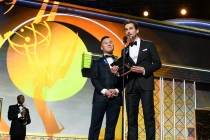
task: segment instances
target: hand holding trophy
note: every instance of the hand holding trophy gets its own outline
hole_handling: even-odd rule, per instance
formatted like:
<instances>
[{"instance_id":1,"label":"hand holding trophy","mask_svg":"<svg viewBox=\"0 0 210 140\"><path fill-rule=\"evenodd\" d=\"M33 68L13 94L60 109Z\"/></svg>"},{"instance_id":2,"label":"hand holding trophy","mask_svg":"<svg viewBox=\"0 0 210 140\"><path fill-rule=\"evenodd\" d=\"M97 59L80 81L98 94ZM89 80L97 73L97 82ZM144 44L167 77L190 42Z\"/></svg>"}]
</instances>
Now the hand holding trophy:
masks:
<instances>
[{"instance_id":1,"label":"hand holding trophy","mask_svg":"<svg viewBox=\"0 0 210 140\"><path fill-rule=\"evenodd\" d=\"M120 57L120 58L112 63L111 66L118 66L118 72L120 76L122 76L126 75L131 72L131 68L132 66L128 61L126 58Z\"/></svg>"},{"instance_id":2,"label":"hand holding trophy","mask_svg":"<svg viewBox=\"0 0 210 140\"><path fill-rule=\"evenodd\" d=\"M26 108L24 104L22 104L21 116L20 119L26 121L26 115L25 117L26 109Z\"/></svg>"}]
</instances>

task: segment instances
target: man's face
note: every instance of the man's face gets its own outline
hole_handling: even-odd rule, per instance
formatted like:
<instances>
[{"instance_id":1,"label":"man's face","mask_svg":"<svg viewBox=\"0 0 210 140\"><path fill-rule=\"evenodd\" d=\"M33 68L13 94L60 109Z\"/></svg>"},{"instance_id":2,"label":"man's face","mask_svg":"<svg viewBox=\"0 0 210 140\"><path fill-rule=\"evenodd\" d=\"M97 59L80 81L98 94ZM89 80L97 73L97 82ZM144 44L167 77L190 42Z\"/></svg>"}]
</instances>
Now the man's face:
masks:
<instances>
[{"instance_id":1,"label":"man's face","mask_svg":"<svg viewBox=\"0 0 210 140\"><path fill-rule=\"evenodd\" d=\"M18 102L19 104L23 104L25 100L24 96L22 95L21 94L18 98Z\"/></svg>"},{"instance_id":2,"label":"man's face","mask_svg":"<svg viewBox=\"0 0 210 140\"><path fill-rule=\"evenodd\" d=\"M107 54L112 54L114 49L114 45L112 40L110 39L112 38L106 38L102 41L101 46L101 51L102 49L104 53Z\"/></svg>"},{"instance_id":3,"label":"man's face","mask_svg":"<svg viewBox=\"0 0 210 140\"><path fill-rule=\"evenodd\" d=\"M135 29L134 25L132 24L134 23L128 23L130 24L126 24L124 28L125 29L125 33L129 40L132 41L136 40L138 36L137 33L138 35L139 29Z\"/></svg>"}]
</instances>

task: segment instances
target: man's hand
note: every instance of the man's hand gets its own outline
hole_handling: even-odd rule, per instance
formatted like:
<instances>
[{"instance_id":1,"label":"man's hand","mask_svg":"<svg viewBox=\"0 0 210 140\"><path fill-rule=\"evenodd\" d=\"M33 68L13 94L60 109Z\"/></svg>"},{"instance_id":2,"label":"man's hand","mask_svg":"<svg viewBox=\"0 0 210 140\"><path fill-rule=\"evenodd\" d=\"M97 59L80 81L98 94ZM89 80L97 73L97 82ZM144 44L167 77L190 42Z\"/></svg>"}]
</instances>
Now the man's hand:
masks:
<instances>
[{"instance_id":1,"label":"man's hand","mask_svg":"<svg viewBox=\"0 0 210 140\"><path fill-rule=\"evenodd\" d=\"M21 115L20 120L24 123L26 123L26 118L25 117L26 111L24 109L21 113Z\"/></svg>"},{"instance_id":2,"label":"man's hand","mask_svg":"<svg viewBox=\"0 0 210 140\"><path fill-rule=\"evenodd\" d=\"M111 71L113 74L117 76L118 75L119 75L118 71L119 67L117 66L113 66L111 69Z\"/></svg>"},{"instance_id":3,"label":"man's hand","mask_svg":"<svg viewBox=\"0 0 210 140\"><path fill-rule=\"evenodd\" d=\"M133 66L132 68L131 66L131 71L137 73L144 73L144 67L137 66Z\"/></svg>"},{"instance_id":4,"label":"man's hand","mask_svg":"<svg viewBox=\"0 0 210 140\"><path fill-rule=\"evenodd\" d=\"M114 98L112 96L112 92L110 90L106 90L105 95L109 98Z\"/></svg>"},{"instance_id":5,"label":"man's hand","mask_svg":"<svg viewBox=\"0 0 210 140\"><path fill-rule=\"evenodd\" d=\"M21 113L22 116L25 116L26 111L24 109Z\"/></svg>"},{"instance_id":6,"label":"man's hand","mask_svg":"<svg viewBox=\"0 0 210 140\"><path fill-rule=\"evenodd\" d=\"M114 89L109 89L109 91L111 91L113 97L117 96L117 91Z\"/></svg>"},{"instance_id":7,"label":"man's hand","mask_svg":"<svg viewBox=\"0 0 210 140\"><path fill-rule=\"evenodd\" d=\"M115 89L108 89L107 91L106 89L105 95L109 98L113 98L118 95L117 94L117 93Z\"/></svg>"}]
</instances>

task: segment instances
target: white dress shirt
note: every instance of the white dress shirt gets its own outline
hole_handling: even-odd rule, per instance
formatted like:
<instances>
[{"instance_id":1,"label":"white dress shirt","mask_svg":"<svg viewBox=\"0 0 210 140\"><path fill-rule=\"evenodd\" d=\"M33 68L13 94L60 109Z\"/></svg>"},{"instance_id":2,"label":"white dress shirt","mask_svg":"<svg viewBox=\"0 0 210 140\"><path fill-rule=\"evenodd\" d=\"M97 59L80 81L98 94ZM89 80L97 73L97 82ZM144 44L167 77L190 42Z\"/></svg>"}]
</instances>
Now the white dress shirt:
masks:
<instances>
[{"instance_id":1,"label":"white dress shirt","mask_svg":"<svg viewBox=\"0 0 210 140\"><path fill-rule=\"evenodd\" d=\"M106 59L111 69L112 66L109 64L112 64L114 61L112 57L110 57L106 58Z\"/></svg>"},{"instance_id":2,"label":"white dress shirt","mask_svg":"<svg viewBox=\"0 0 210 140\"><path fill-rule=\"evenodd\" d=\"M141 41L139 37L136 41L137 41L137 45L129 46L129 55L133 60L135 63L136 65L137 61L139 52L140 46Z\"/></svg>"},{"instance_id":3,"label":"white dress shirt","mask_svg":"<svg viewBox=\"0 0 210 140\"><path fill-rule=\"evenodd\" d=\"M138 57L138 56L140 48L141 39L139 38L136 40L137 44L138 45L129 46L129 56L130 56L136 65ZM145 69L143 72L143 75L145 75Z\"/></svg>"}]
</instances>

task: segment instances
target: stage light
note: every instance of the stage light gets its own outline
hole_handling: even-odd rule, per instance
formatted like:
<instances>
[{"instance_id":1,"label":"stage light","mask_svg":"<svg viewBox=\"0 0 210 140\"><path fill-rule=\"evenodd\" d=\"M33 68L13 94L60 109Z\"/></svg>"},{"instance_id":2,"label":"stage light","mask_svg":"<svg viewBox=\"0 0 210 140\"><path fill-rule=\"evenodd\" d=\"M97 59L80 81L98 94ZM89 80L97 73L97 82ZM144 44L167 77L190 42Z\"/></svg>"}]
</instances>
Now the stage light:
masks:
<instances>
[{"instance_id":1,"label":"stage light","mask_svg":"<svg viewBox=\"0 0 210 140\"><path fill-rule=\"evenodd\" d=\"M182 15L185 15L187 13L186 9L182 9L181 12Z\"/></svg>"},{"instance_id":2,"label":"stage light","mask_svg":"<svg viewBox=\"0 0 210 140\"><path fill-rule=\"evenodd\" d=\"M149 15L148 11L144 11L143 15L146 17Z\"/></svg>"}]
</instances>

